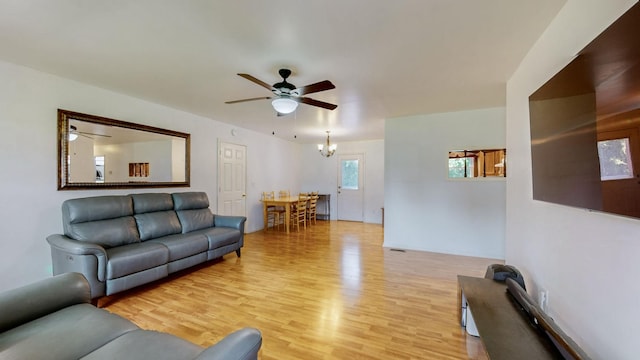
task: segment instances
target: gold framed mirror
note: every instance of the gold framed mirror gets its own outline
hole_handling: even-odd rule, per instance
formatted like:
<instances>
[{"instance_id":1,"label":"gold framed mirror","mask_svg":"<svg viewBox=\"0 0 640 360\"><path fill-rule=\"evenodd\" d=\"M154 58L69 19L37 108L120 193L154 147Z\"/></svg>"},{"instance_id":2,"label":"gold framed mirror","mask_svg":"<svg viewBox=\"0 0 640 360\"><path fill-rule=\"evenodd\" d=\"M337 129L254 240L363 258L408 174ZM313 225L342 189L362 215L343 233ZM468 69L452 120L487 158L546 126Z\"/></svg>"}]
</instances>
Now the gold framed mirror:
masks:
<instances>
[{"instance_id":1,"label":"gold framed mirror","mask_svg":"<svg viewBox=\"0 0 640 360\"><path fill-rule=\"evenodd\" d=\"M66 110L58 109L58 190L108 189L169 187L190 187L190 134Z\"/></svg>"}]
</instances>

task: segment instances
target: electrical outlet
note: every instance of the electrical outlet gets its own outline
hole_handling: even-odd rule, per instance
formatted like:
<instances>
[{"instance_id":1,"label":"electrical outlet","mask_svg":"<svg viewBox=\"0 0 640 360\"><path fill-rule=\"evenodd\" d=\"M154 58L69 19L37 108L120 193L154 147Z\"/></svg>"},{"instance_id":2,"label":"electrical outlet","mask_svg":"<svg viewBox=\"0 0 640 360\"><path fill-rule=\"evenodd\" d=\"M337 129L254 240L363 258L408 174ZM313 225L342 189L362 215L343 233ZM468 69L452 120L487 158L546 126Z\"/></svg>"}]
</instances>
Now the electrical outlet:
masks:
<instances>
[{"instance_id":1,"label":"electrical outlet","mask_svg":"<svg viewBox=\"0 0 640 360\"><path fill-rule=\"evenodd\" d=\"M546 312L548 308L549 295L547 290L540 290L539 295L539 305L542 311Z\"/></svg>"}]
</instances>

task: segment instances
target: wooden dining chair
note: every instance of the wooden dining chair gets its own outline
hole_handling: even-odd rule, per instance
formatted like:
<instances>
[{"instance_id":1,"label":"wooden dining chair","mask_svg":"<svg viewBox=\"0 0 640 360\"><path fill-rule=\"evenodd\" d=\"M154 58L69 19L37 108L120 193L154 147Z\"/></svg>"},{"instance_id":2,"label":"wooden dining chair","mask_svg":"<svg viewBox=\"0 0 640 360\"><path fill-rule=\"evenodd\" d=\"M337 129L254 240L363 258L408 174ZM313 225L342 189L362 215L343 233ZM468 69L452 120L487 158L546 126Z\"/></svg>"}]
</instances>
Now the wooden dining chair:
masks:
<instances>
[{"instance_id":1,"label":"wooden dining chair","mask_svg":"<svg viewBox=\"0 0 640 360\"><path fill-rule=\"evenodd\" d=\"M311 223L316 224L317 211L316 210L317 206L317 202L319 198L319 197L316 191L315 196L312 192L309 198L307 212L307 221L308 221L310 225Z\"/></svg>"},{"instance_id":2,"label":"wooden dining chair","mask_svg":"<svg viewBox=\"0 0 640 360\"><path fill-rule=\"evenodd\" d=\"M265 229L269 229L269 224L272 224L272 228L280 227L278 226L283 223L284 217L284 208L281 212L276 206L271 205L267 207L267 222L265 225ZM262 200L268 200L275 199L275 194L272 190L271 192L262 192Z\"/></svg>"},{"instance_id":3,"label":"wooden dining chair","mask_svg":"<svg viewBox=\"0 0 640 360\"><path fill-rule=\"evenodd\" d=\"M286 212L285 206L277 206L275 210L279 212L280 214L280 221L278 224L278 226L282 225L283 227L285 226L285 222ZM285 198L289 198L290 196L290 191L288 190L280 190L278 193L278 198L280 199Z\"/></svg>"},{"instance_id":4,"label":"wooden dining chair","mask_svg":"<svg viewBox=\"0 0 640 360\"><path fill-rule=\"evenodd\" d=\"M311 199L310 193L304 192L300 192L298 195L298 199L301 200L305 200L306 202L306 207L307 213L309 208L309 203L310 197ZM304 215L307 216L308 214Z\"/></svg>"},{"instance_id":5,"label":"wooden dining chair","mask_svg":"<svg viewBox=\"0 0 640 360\"><path fill-rule=\"evenodd\" d=\"M307 199L301 198L299 197L298 202L294 203L293 208L291 212L291 219L290 226L295 225L297 231L301 230L300 229L300 223L304 224L303 225L304 229L306 229L306 219Z\"/></svg>"},{"instance_id":6,"label":"wooden dining chair","mask_svg":"<svg viewBox=\"0 0 640 360\"><path fill-rule=\"evenodd\" d=\"M310 196L309 193L304 192L300 192L298 195L298 199L300 200L304 200L308 203L307 204L306 208L308 209Z\"/></svg>"}]
</instances>

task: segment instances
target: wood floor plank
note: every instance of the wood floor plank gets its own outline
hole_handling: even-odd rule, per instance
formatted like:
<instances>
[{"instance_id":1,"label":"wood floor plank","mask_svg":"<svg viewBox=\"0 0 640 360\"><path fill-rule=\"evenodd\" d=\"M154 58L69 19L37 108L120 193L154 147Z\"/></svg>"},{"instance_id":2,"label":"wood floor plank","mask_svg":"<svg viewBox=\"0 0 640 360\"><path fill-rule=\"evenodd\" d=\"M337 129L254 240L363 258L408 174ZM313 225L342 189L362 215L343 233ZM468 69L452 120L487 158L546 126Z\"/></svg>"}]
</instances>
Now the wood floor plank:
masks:
<instances>
[{"instance_id":1,"label":"wood floor plank","mask_svg":"<svg viewBox=\"0 0 640 360\"><path fill-rule=\"evenodd\" d=\"M222 259L173 275L166 279L123 293L100 299L100 306L131 320L142 328L168 332L203 346L214 344L230 332L245 326L257 327L263 334L263 345L259 355L262 360L281 359L486 359L480 339L469 336L460 328L457 309L457 275L483 276L487 265L498 262L494 259L467 257L416 251L396 251L383 247L383 227L377 224L319 220L317 224L290 234L276 231L247 233L241 259L230 253Z\"/></svg>"}]
</instances>

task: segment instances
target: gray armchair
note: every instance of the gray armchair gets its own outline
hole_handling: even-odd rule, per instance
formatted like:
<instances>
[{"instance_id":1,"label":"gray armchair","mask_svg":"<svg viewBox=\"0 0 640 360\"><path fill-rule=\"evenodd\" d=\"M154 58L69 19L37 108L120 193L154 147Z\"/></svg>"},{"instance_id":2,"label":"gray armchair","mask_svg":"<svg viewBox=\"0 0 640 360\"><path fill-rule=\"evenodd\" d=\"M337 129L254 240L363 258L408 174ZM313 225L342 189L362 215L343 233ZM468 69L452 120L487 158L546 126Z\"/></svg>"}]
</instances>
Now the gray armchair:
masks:
<instances>
[{"instance_id":1,"label":"gray armchair","mask_svg":"<svg viewBox=\"0 0 640 360\"><path fill-rule=\"evenodd\" d=\"M245 328L230 334L211 347L204 348L169 334L141 329L131 322L119 316L98 308L90 304L91 297L89 284L82 274L76 273L67 273L0 294L0 308L3 314L0 318L0 359L149 359L250 360L257 359L257 355L262 343L261 333L257 329Z\"/></svg>"}]
</instances>

